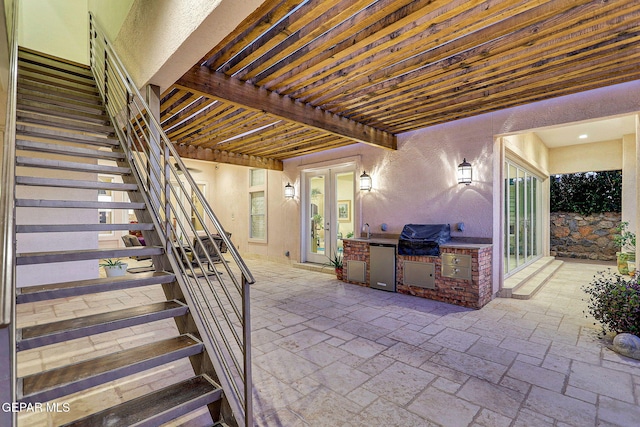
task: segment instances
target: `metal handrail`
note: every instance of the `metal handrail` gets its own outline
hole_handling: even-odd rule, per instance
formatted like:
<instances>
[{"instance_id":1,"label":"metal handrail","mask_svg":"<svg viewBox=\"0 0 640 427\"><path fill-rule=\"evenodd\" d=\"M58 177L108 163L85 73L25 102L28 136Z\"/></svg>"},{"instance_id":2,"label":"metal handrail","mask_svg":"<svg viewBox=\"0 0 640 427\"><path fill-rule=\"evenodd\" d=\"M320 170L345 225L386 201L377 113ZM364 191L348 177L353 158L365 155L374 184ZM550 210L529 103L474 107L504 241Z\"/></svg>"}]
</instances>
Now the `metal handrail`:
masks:
<instances>
[{"instance_id":1,"label":"metal handrail","mask_svg":"<svg viewBox=\"0 0 640 427\"><path fill-rule=\"evenodd\" d=\"M10 345L9 354L9 372L11 380L10 395L12 403L17 400L17 367L16 344L16 312L15 308L16 300L15 231L15 155L16 111L18 56L18 40L17 31L19 6L18 1L14 1L11 9L12 17L11 23L12 27L8 34L9 40L9 56L10 60L8 72L7 101L2 168L2 176L3 188L0 197L0 240L0 272L1 276L0 291L0 326L8 328ZM7 417L11 419L11 425L17 425L17 414L13 413Z\"/></svg>"},{"instance_id":2,"label":"metal handrail","mask_svg":"<svg viewBox=\"0 0 640 427\"><path fill-rule=\"evenodd\" d=\"M2 226L0 230L2 241L0 248L0 256L2 280L0 287L0 326L12 324L12 314L15 301L15 265L14 261L15 255L15 232L14 228L15 212L14 194L15 174L15 143L16 109L17 75L18 51L17 26L18 2L13 2L12 30L9 34L10 62L8 79L9 78L7 93L7 104L2 165L2 175L3 189L0 202L0 219Z\"/></svg>"},{"instance_id":3,"label":"metal handrail","mask_svg":"<svg viewBox=\"0 0 640 427\"><path fill-rule=\"evenodd\" d=\"M255 282L254 278L168 138L116 54L105 34L96 23L93 15L89 13L90 29L90 66L124 152L132 168L132 174L140 189L140 195L146 204L166 253L170 265L189 305L230 406L239 424L253 425L251 371L249 285ZM190 250L194 252L199 244L203 249L206 238L213 240L220 238L227 247L232 260L226 260L218 246L213 244L215 254L204 251L206 260L195 256L192 262L187 261ZM220 271L216 267L208 274L205 270L219 260ZM197 230L192 218L203 226L203 230Z\"/></svg>"}]
</instances>

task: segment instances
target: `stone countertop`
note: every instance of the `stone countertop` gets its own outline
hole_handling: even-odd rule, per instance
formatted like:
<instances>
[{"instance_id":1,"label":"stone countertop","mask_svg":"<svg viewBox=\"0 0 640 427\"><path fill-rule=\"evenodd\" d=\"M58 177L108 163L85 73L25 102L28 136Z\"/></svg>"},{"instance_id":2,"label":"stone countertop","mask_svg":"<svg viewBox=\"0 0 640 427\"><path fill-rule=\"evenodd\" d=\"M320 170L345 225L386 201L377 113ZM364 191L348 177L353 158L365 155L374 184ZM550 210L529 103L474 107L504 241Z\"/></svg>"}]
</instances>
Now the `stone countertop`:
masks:
<instances>
[{"instance_id":1,"label":"stone countertop","mask_svg":"<svg viewBox=\"0 0 640 427\"><path fill-rule=\"evenodd\" d=\"M477 243L467 238L461 239L452 238L447 244L440 245L441 249L451 248L470 249L482 249L493 246L491 243ZM369 243L378 244L385 244L398 245L398 238L389 238L371 237L370 239L362 238L352 238L344 239L344 241L349 241Z\"/></svg>"},{"instance_id":2,"label":"stone countertop","mask_svg":"<svg viewBox=\"0 0 640 427\"><path fill-rule=\"evenodd\" d=\"M370 239L362 238L352 238L342 239L345 241L362 242L366 243L381 244L386 244L397 245L398 243L398 239L388 238L371 237Z\"/></svg>"}]
</instances>

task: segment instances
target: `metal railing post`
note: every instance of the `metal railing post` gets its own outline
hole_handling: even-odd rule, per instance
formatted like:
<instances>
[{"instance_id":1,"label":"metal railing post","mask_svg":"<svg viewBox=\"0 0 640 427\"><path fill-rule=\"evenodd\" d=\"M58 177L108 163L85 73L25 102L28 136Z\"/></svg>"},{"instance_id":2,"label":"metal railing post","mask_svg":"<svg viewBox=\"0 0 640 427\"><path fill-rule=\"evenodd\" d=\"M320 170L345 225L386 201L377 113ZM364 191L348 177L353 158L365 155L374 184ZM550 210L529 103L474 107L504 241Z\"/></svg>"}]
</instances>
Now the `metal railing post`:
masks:
<instances>
[{"instance_id":1,"label":"metal railing post","mask_svg":"<svg viewBox=\"0 0 640 427\"><path fill-rule=\"evenodd\" d=\"M242 288L243 322L243 336L245 345L244 358L244 390L245 406L246 410L245 415L245 427L253 427L253 401L251 353L251 338L250 315L250 286L243 274L241 278Z\"/></svg>"}]
</instances>

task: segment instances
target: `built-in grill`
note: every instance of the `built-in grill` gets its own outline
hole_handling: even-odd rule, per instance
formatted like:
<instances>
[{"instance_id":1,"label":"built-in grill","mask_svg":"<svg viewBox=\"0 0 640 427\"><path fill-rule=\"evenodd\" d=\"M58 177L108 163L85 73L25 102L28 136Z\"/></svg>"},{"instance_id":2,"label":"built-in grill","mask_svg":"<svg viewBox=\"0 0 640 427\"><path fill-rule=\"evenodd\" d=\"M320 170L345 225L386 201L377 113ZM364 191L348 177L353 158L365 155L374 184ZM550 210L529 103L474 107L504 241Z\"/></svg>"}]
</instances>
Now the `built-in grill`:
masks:
<instances>
[{"instance_id":1,"label":"built-in grill","mask_svg":"<svg viewBox=\"0 0 640 427\"><path fill-rule=\"evenodd\" d=\"M440 245L444 244L450 241L451 237L449 224L409 224L405 225L399 238L398 247L398 255L428 256L440 256Z\"/></svg>"}]
</instances>

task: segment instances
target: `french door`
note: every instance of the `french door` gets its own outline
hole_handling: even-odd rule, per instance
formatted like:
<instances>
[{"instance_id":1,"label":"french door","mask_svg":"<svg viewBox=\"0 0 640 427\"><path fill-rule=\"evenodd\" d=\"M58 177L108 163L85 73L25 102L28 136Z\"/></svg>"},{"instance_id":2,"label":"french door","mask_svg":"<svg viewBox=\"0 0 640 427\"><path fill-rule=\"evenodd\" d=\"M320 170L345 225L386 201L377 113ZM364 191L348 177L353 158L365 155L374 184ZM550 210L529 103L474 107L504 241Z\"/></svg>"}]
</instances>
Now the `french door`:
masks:
<instances>
[{"instance_id":1,"label":"french door","mask_svg":"<svg viewBox=\"0 0 640 427\"><path fill-rule=\"evenodd\" d=\"M355 201L355 166L344 166L340 167L312 170L304 173L305 190L302 228L305 259L307 262L320 263L326 263L333 254L342 254L342 239L353 236L355 232L355 217L354 213Z\"/></svg>"},{"instance_id":2,"label":"french door","mask_svg":"<svg viewBox=\"0 0 640 427\"><path fill-rule=\"evenodd\" d=\"M505 192L504 199L505 219L504 230L505 236L504 269L505 275L509 275L534 261L540 256L541 228L540 214L541 204L541 179L523 167L507 159L504 166L505 170Z\"/></svg>"}]
</instances>

